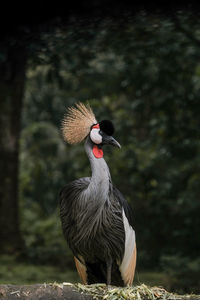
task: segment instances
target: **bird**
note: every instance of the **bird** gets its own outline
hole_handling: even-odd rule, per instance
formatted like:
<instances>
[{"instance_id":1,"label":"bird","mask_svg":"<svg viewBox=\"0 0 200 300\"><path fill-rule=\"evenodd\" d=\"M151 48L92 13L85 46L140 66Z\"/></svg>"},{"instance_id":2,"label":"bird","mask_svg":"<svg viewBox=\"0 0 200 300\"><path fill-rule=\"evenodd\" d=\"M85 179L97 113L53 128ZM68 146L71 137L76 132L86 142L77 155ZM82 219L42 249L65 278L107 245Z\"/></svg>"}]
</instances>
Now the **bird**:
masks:
<instances>
[{"instance_id":1,"label":"bird","mask_svg":"<svg viewBox=\"0 0 200 300\"><path fill-rule=\"evenodd\" d=\"M68 107L61 122L61 130L64 141L70 144L78 144L84 140L84 147L90 163L91 169L91 177L84 177L73 181L65 185L61 190L59 195L60 216L63 234L73 254L76 268L83 284L90 284L103 283L107 285L122 286L131 286L133 282L136 265L136 239L134 227L133 212L131 207L121 192L115 186L112 181L109 168L104 158L104 146L109 145L121 148L121 146L113 136L114 132L114 126L111 120L107 120L97 121L93 111L88 103L77 102L74 106Z\"/></svg>"}]
</instances>

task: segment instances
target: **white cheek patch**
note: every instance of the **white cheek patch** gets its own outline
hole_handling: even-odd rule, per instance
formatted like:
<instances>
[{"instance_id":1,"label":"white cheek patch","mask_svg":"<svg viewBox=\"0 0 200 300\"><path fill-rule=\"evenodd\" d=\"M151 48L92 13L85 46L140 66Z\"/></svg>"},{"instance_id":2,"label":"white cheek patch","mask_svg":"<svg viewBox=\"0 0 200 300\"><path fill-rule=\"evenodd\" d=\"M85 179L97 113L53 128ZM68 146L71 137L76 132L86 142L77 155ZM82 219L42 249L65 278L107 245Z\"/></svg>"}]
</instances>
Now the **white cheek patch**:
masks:
<instances>
[{"instance_id":1,"label":"white cheek patch","mask_svg":"<svg viewBox=\"0 0 200 300\"><path fill-rule=\"evenodd\" d=\"M91 130L90 135L91 140L96 144L101 144L102 142L102 137L99 133L100 129L96 128L95 128Z\"/></svg>"}]
</instances>

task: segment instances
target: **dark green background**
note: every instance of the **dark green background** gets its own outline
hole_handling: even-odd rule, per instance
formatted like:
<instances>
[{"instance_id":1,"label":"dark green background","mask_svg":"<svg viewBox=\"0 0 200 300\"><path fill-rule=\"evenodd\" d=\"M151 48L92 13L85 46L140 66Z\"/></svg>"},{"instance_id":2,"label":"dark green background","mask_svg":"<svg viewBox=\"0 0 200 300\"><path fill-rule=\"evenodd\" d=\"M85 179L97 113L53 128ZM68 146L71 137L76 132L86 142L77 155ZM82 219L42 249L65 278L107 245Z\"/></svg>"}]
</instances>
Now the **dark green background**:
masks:
<instances>
[{"instance_id":1,"label":"dark green background","mask_svg":"<svg viewBox=\"0 0 200 300\"><path fill-rule=\"evenodd\" d=\"M72 256L65 243L61 230L58 209L58 194L64 184L80 177L90 175L90 166L82 144L71 146L64 143L61 135L60 126L66 108L81 100L84 104L88 100L98 120L111 119L115 126L115 137L122 146L121 150L105 148L105 158L109 166L113 182L121 191L133 207L138 251L137 271L160 272L168 276L167 286L173 290L199 292L200 281L200 203L199 199L200 189L200 29L199 18L185 11L170 15L156 14L141 11L133 16L126 14L124 18L119 20L111 18L97 19L91 22L82 23L81 19L71 19L67 26L61 22L50 31L41 29L39 43L37 34L33 32L28 45L29 54L27 62L25 88L20 141L19 199L20 207L20 226L24 244L23 254L26 261L36 264L64 266L69 269L73 266Z\"/></svg>"}]
</instances>

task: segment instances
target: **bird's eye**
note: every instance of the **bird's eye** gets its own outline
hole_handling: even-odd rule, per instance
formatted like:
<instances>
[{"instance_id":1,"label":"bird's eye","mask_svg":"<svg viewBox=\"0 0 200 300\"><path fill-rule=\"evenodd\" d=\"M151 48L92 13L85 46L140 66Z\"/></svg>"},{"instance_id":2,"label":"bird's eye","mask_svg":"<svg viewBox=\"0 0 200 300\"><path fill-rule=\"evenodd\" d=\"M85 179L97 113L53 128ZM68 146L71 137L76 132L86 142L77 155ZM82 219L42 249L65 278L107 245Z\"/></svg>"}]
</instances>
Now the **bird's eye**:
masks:
<instances>
[{"instance_id":1,"label":"bird's eye","mask_svg":"<svg viewBox=\"0 0 200 300\"><path fill-rule=\"evenodd\" d=\"M102 142L102 135L100 134L100 130L97 128L95 128L91 130L90 133L90 137L92 141L96 144L101 144Z\"/></svg>"}]
</instances>

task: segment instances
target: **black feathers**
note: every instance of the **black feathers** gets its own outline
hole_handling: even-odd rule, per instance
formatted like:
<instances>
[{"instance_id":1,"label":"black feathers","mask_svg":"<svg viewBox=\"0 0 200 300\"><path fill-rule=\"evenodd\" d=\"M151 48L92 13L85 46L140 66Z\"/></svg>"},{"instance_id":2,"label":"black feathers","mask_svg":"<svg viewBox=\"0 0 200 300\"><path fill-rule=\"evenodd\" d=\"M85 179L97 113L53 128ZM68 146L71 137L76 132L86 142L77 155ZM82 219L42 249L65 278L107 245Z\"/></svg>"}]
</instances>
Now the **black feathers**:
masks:
<instances>
[{"instance_id":1,"label":"black feathers","mask_svg":"<svg viewBox=\"0 0 200 300\"><path fill-rule=\"evenodd\" d=\"M111 121L107 120L103 120L99 123L100 127L100 130L104 132L105 133L110 136L113 135L114 131L114 127Z\"/></svg>"}]
</instances>

